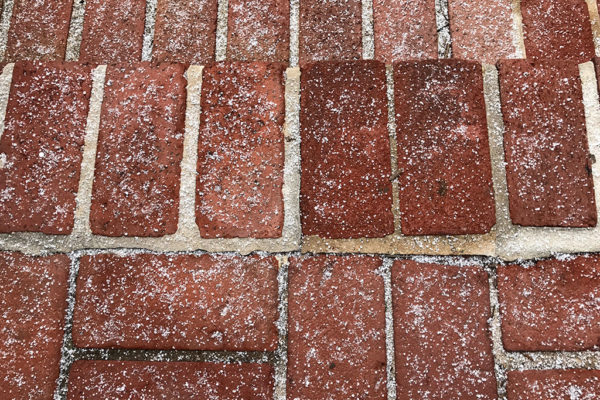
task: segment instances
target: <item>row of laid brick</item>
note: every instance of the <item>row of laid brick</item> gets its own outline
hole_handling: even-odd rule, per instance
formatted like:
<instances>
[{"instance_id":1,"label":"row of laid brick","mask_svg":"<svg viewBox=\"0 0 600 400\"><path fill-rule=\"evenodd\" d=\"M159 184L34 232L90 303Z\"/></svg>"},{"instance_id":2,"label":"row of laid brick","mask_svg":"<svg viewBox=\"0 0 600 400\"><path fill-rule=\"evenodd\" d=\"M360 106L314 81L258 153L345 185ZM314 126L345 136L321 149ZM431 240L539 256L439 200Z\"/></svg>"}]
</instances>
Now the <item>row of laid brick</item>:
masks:
<instances>
[{"instance_id":1,"label":"row of laid brick","mask_svg":"<svg viewBox=\"0 0 600 400\"><path fill-rule=\"evenodd\" d=\"M520 5L522 15L525 47L528 56L534 58L565 58L580 62L589 61L594 55L592 24L585 0L521 0ZM448 0L453 54L457 57L490 62L518 56L513 0ZM152 59L159 62L208 63L215 60L218 0L158 0ZM85 4L85 13L79 61L85 62L112 63L141 61L147 5L145 0L88 0ZM283 62L289 60L290 24L290 2L286 0L230 0L228 4L227 57L232 60L258 60ZM299 7L299 56L301 62L324 60L361 59L362 55L362 2L358 0L339 1L301 0ZM416 2L408 0L373 0L375 58L388 62L438 57L438 27L436 23L435 0ZM14 4L5 60L10 62L30 59L61 60L65 57L73 0L58 0L48 3L30 0L14 0Z\"/></svg>"},{"instance_id":2,"label":"row of laid brick","mask_svg":"<svg viewBox=\"0 0 600 400\"><path fill-rule=\"evenodd\" d=\"M274 256L194 255L162 255L128 252L119 254L100 253L79 258L72 329L73 345L84 348L273 351L277 349L278 263ZM288 269L287 392L290 398L323 398L327 394L339 399L358 394L370 398L386 398L386 313L383 268L385 260L381 257L363 256L291 256ZM395 365L398 399L423 398L428 393L436 398L496 398L496 381L490 334L490 280L485 268L472 261L460 266L392 259L391 280ZM534 266L502 265L496 269L504 346L509 351L599 350L600 330L600 256L594 255L538 261ZM34 258L15 253L0 253L0 309L4 322L0 335L0 392L15 398L24 393L52 393L57 376L62 344L70 260L65 254ZM102 364L84 363L74 370L83 375L86 384L76 384L77 390L93 390L101 374L91 373ZM121 385L120 366L106 366ZM135 373L133 380L144 379L146 372Z\"/></svg>"}]
</instances>

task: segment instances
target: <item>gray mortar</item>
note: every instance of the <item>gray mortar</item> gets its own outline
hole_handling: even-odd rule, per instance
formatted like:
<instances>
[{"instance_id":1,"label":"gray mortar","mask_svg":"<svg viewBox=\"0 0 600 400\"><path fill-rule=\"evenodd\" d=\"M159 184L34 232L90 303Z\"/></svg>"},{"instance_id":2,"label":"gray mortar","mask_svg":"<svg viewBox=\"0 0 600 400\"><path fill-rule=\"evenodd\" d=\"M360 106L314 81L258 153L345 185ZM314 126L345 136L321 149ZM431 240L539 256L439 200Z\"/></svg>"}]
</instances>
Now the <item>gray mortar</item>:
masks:
<instances>
[{"instance_id":1,"label":"gray mortar","mask_svg":"<svg viewBox=\"0 0 600 400\"><path fill-rule=\"evenodd\" d=\"M448 0L435 0L436 18L438 37L438 58L452 58L452 40L450 30L450 21L448 7Z\"/></svg>"},{"instance_id":2,"label":"gray mortar","mask_svg":"<svg viewBox=\"0 0 600 400\"><path fill-rule=\"evenodd\" d=\"M397 145L396 132L395 109L394 82L394 75L393 65L386 65L386 87L388 115L388 124L387 124L390 146L391 158L391 167L392 177L396 177L398 174L398 166ZM401 233L401 225L399 199L399 187L397 179L392 179L392 210L394 217L395 234L400 235Z\"/></svg>"},{"instance_id":3,"label":"gray mortar","mask_svg":"<svg viewBox=\"0 0 600 400\"><path fill-rule=\"evenodd\" d=\"M374 31L373 8L373 0L362 0L362 53L363 59L373 59L375 55L374 54Z\"/></svg>"},{"instance_id":4,"label":"gray mortar","mask_svg":"<svg viewBox=\"0 0 600 400\"><path fill-rule=\"evenodd\" d=\"M279 300L278 307L278 311L279 315L277 323L278 333L278 348L275 354L275 381L274 400L286 400L287 364L287 348L288 326L288 275L289 257L285 255L281 256L277 256L279 264L278 281L278 296Z\"/></svg>"},{"instance_id":5,"label":"gray mortar","mask_svg":"<svg viewBox=\"0 0 600 400\"><path fill-rule=\"evenodd\" d=\"M598 5L596 0L585 0L587 4L590 16L590 21L592 28L593 37L595 46L595 55L600 57L600 18L598 10Z\"/></svg>"},{"instance_id":6,"label":"gray mortar","mask_svg":"<svg viewBox=\"0 0 600 400\"><path fill-rule=\"evenodd\" d=\"M12 79L12 75L14 67L14 64L6 64L0 76L0 139L4 131L4 126L6 111L8 100ZM4 157L0 154L0 168L3 168L3 163Z\"/></svg>"},{"instance_id":7,"label":"gray mortar","mask_svg":"<svg viewBox=\"0 0 600 400\"><path fill-rule=\"evenodd\" d=\"M394 337L393 314L392 288L391 277L391 271L393 260L384 258L381 273L384 281L385 303L385 322L386 344L386 360L387 384L388 400L396 400L396 387L395 364L395 352Z\"/></svg>"},{"instance_id":8,"label":"gray mortar","mask_svg":"<svg viewBox=\"0 0 600 400\"><path fill-rule=\"evenodd\" d=\"M75 61L79 59L83 28L87 0L75 0L73 3L70 25L67 42L65 57L65 61Z\"/></svg>"},{"instance_id":9,"label":"gray mortar","mask_svg":"<svg viewBox=\"0 0 600 400\"><path fill-rule=\"evenodd\" d=\"M152 57L153 46L155 30L156 15L157 9L157 0L147 0L146 6L145 21L145 25L143 41L142 54L142 61L151 61Z\"/></svg>"},{"instance_id":10,"label":"gray mortar","mask_svg":"<svg viewBox=\"0 0 600 400\"><path fill-rule=\"evenodd\" d=\"M289 51L290 57L289 61L290 67L298 67L299 57L299 0L290 0L290 41L289 43L290 47Z\"/></svg>"},{"instance_id":11,"label":"gray mortar","mask_svg":"<svg viewBox=\"0 0 600 400\"><path fill-rule=\"evenodd\" d=\"M216 49L215 53L216 61L224 61L226 58L227 47L228 29L228 0L218 0L218 14L217 18L216 39Z\"/></svg>"},{"instance_id":12,"label":"gray mortar","mask_svg":"<svg viewBox=\"0 0 600 400\"><path fill-rule=\"evenodd\" d=\"M4 60L7 44L8 36L14 5L14 0L4 0L4 6L1 19L0 26L0 60Z\"/></svg>"},{"instance_id":13,"label":"gray mortar","mask_svg":"<svg viewBox=\"0 0 600 400\"><path fill-rule=\"evenodd\" d=\"M515 58L526 58L526 54L524 42L523 27L522 23L521 4L521 0L512 0L512 4L513 30L513 44L515 48Z\"/></svg>"}]
</instances>

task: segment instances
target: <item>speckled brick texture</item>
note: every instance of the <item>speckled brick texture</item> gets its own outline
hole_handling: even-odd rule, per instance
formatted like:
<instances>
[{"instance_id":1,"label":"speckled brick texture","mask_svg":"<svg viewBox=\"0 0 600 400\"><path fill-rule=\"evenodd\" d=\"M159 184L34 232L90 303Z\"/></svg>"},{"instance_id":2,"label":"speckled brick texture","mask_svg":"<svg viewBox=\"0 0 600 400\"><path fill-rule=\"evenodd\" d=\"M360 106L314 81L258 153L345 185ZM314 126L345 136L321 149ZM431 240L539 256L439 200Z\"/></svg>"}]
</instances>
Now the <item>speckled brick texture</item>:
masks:
<instances>
[{"instance_id":1,"label":"speckled brick texture","mask_svg":"<svg viewBox=\"0 0 600 400\"><path fill-rule=\"evenodd\" d=\"M527 371L512 371L508 373L508 383L507 388L508 400L537 400L541 398L545 399L560 400L592 400L600 398L600 371L594 370L575 370L555 370L539 371L535 370Z\"/></svg>"}]
</instances>

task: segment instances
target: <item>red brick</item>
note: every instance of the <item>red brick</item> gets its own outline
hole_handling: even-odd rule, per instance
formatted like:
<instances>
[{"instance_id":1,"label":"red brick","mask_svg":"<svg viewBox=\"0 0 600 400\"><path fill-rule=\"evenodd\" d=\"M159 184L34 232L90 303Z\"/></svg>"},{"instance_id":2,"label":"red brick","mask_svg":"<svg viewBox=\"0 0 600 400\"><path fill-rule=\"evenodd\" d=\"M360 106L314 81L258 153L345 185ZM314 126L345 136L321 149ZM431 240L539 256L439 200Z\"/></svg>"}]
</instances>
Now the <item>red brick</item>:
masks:
<instances>
[{"instance_id":1,"label":"red brick","mask_svg":"<svg viewBox=\"0 0 600 400\"><path fill-rule=\"evenodd\" d=\"M183 153L183 137L185 120L186 94L185 66L178 64L163 64L153 67L146 63L141 63L131 66L109 66L106 73L106 81L101 116L90 219L92 233L109 236L159 236L175 233L178 219L180 164Z\"/></svg>"},{"instance_id":2,"label":"red brick","mask_svg":"<svg viewBox=\"0 0 600 400\"><path fill-rule=\"evenodd\" d=\"M101 254L82 257L79 273L72 335L74 344L80 347L157 349L252 351L271 351L277 348L277 263L275 258L255 256L243 257L212 255L193 256L189 255L174 256L145 254L129 255Z\"/></svg>"},{"instance_id":3,"label":"red brick","mask_svg":"<svg viewBox=\"0 0 600 400\"><path fill-rule=\"evenodd\" d=\"M532 370L530 371L512 371L508 372L508 379L507 392L509 400L536 400L541 399L564 400L591 400L600 398L600 371L590 370Z\"/></svg>"},{"instance_id":4,"label":"red brick","mask_svg":"<svg viewBox=\"0 0 600 400\"><path fill-rule=\"evenodd\" d=\"M64 255L41 257L30 257L15 253L2 252L0 256L0 315L2 315L2 327L0 327L0 397L4 399L51 399L56 386L56 380L59 375L59 367L63 340L64 318L67 305L67 284L70 259Z\"/></svg>"},{"instance_id":5,"label":"red brick","mask_svg":"<svg viewBox=\"0 0 600 400\"><path fill-rule=\"evenodd\" d=\"M585 0L521 0L521 7L526 54L529 59L549 59L570 60L579 63L590 61L594 57L595 52L589 13Z\"/></svg>"},{"instance_id":6,"label":"red brick","mask_svg":"<svg viewBox=\"0 0 600 400\"><path fill-rule=\"evenodd\" d=\"M532 267L523 267L514 265L498 268L498 285L502 316L502 327L504 346L509 351L547 351L557 350L574 351L600 349L600 309L597 302L600 297L600 256L576 257L565 261L553 259L538 262Z\"/></svg>"},{"instance_id":7,"label":"red brick","mask_svg":"<svg viewBox=\"0 0 600 400\"><path fill-rule=\"evenodd\" d=\"M82 40L79 60L85 62L114 64L141 61L144 30L145 26L145 18L146 0L87 0L85 18L83 27Z\"/></svg>"},{"instance_id":8,"label":"red brick","mask_svg":"<svg viewBox=\"0 0 600 400\"><path fill-rule=\"evenodd\" d=\"M68 399L199 399L218 399L222 400L247 399L260 399L269 400L273 398L273 368L267 364L230 364L179 362L108 361L78 361L73 364L70 374Z\"/></svg>"},{"instance_id":9,"label":"red brick","mask_svg":"<svg viewBox=\"0 0 600 400\"><path fill-rule=\"evenodd\" d=\"M387 105L385 67L382 63L374 61L334 62L312 64L302 69L300 127L302 144L301 148L302 168L301 199L302 229L304 234L333 238L381 237L394 232L390 175L391 171L390 151L387 129Z\"/></svg>"},{"instance_id":10,"label":"red brick","mask_svg":"<svg viewBox=\"0 0 600 400\"><path fill-rule=\"evenodd\" d=\"M577 65L571 62L532 62L524 60L501 61L499 68L501 96L505 128L504 143L511 218L514 224L529 226L594 227L597 221L592 172L586 130L581 82Z\"/></svg>"},{"instance_id":11,"label":"red brick","mask_svg":"<svg viewBox=\"0 0 600 400\"><path fill-rule=\"evenodd\" d=\"M199 138L198 169L196 195L196 218L202 237L210 238L225 237L246 237L273 238L281 236L284 217L282 190L284 158L283 128L285 117L284 64L250 63L219 63L206 68L203 73L201 126Z\"/></svg>"},{"instance_id":12,"label":"red brick","mask_svg":"<svg viewBox=\"0 0 600 400\"><path fill-rule=\"evenodd\" d=\"M299 57L301 63L324 60L352 60L362 58L362 6L360 0L331 1L327 0L301 0L300 5L299 34Z\"/></svg>"},{"instance_id":13,"label":"red brick","mask_svg":"<svg viewBox=\"0 0 600 400\"><path fill-rule=\"evenodd\" d=\"M392 271L392 283L397 393L397 400L420 399L497 399L497 392L491 341L487 323L490 313L488 275L482 268L475 266L447 266L431 264L422 264L407 260L395 261Z\"/></svg>"},{"instance_id":14,"label":"red brick","mask_svg":"<svg viewBox=\"0 0 600 400\"><path fill-rule=\"evenodd\" d=\"M290 19L289 0L229 0L227 58L232 60L245 61L257 60L283 62L287 62L289 57L289 23Z\"/></svg>"},{"instance_id":15,"label":"red brick","mask_svg":"<svg viewBox=\"0 0 600 400\"><path fill-rule=\"evenodd\" d=\"M158 0L153 50L153 61L158 62L168 61L195 64L203 64L214 61L216 41L217 9L217 0Z\"/></svg>"},{"instance_id":16,"label":"red brick","mask_svg":"<svg viewBox=\"0 0 600 400\"><path fill-rule=\"evenodd\" d=\"M0 221L0 232L34 231L50 234L69 234L72 230L74 222L75 199L78 188L80 167L91 88L91 70L89 66L52 62L43 64L36 62L17 62L14 68L5 122L5 130L0 139Z\"/></svg>"},{"instance_id":17,"label":"red brick","mask_svg":"<svg viewBox=\"0 0 600 400\"><path fill-rule=\"evenodd\" d=\"M481 66L473 62L452 60L411 62L396 64L394 73L399 177L401 221L402 232L407 235L468 234L488 233L495 223L495 209Z\"/></svg>"},{"instance_id":18,"label":"red brick","mask_svg":"<svg viewBox=\"0 0 600 400\"><path fill-rule=\"evenodd\" d=\"M408 0L373 0L374 30L375 58L388 63L412 59L429 59L438 57L438 37L435 10L435 0L412 1Z\"/></svg>"},{"instance_id":19,"label":"red brick","mask_svg":"<svg viewBox=\"0 0 600 400\"><path fill-rule=\"evenodd\" d=\"M54 0L50 1L28 0L15 0L14 3L10 27L8 35L5 62L13 62L21 60L63 60L65 56L67 40L69 29L73 0Z\"/></svg>"},{"instance_id":20,"label":"red brick","mask_svg":"<svg viewBox=\"0 0 600 400\"><path fill-rule=\"evenodd\" d=\"M291 259L289 270L288 361L287 372L287 393L289 399L385 399L387 395L386 380L385 323L383 280L377 271L382 263L379 258L360 256L332 256L323 255L312 257L299 257Z\"/></svg>"}]
</instances>

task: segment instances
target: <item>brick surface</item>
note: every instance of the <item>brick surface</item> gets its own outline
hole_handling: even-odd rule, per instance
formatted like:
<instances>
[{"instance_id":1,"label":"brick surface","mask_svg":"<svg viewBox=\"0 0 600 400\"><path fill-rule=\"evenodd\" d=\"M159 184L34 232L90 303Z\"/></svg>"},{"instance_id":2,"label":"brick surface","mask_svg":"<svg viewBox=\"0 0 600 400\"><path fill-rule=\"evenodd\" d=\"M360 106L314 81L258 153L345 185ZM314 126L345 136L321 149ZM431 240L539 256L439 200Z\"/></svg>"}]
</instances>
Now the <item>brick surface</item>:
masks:
<instances>
[{"instance_id":1,"label":"brick surface","mask_svg":"<svg viewBox=\"0 0 600 400\"><path fill-rule=\"evenodd\" d=\"M41 64L37 62L17 62L14 68L4 128L0 141L0 232L35 231L50 234L69 234L72 230L74 221L75 199L78 188L80 167L91 88L91 68L87 66L54 62Z\"/></svg>"},{"instance_id":2,"label":"brick surface","mask_svg":"<svg viewBox=\"0 0 600 400\"><path fill-rule=\"evenodd\" d=\"M387 395L386 378L384 289L383 280L376 270L383 264L379 258L360 256L322 256L291 258L289 269L289 292L287 392L289 399L349 399L385 399Z\"/></svg>"},{"instance_id":3,"label":"brick surface","mask_svg":"<svg viewBox=\"0 0 600 400\"><path fill-rule=\"evenodd\" d=\"M67 256L59 255L35 258L26 256L19 253L0 252L0 315L2 315L2 325L0 329L0 399L51 399L56 386L56 380L59 375L59 368L63 338L64 317L67 305L67 284L70 261Z\"/></svg>"},{"instance_id":4,"label":"brick surface","mask_svg":"<svg viewBox=\"0 0 600 400\"><path fill-rule=\"evenodd\" d=\"M73 326L73 343L80 347L112 347L146 349L224 350L232 351L275 350L277 345L277 263L275 258L255 256L243 257L212 255L193 256L189 255L175 256L144 254L122 256L111 254L101 254L94 256L84 256L81 261L77 285L76 305Z\"/></svg>"},{"instance_id":5,"label":"brick surface","mask_svg":"<svg viewBox=\"0 0 600 400\"><path fill-rule=\"evenodd\" d=\"M145 20L146 0L87 0L86 7L79 61L103 64L129 63L141 60Z\"/></svg>"},{"instance_id":6,"label":"brick surface","mask_svg":"<svg viewBox=\"0 0 600 400\"><path fill-rule=\"evenodd\" d=\"M329 238L380 237L393 233L392 197L390 177L391 171L390 151L387 129L387 106L385 64L373 61L333 62L312 64L302 69L300 127L302 144L301 149L302 167L301 200L302 228L305 235L316 235Z\"/></svg>"},{"instance_id":7,"label":"brick surface","mask_svg":"<svg viewBox=\"0 0 600 400\"><path fill-rule=\"evenodd\" d=\"M260 60L274 62L287 62L289 57L289 39L290 35L289 28L290 17L289 0L229 0L228 25L227 59L242 61Z\"/></svg>"},{"instance_id":8,"label":"brick surface","mask_svg":"<svg viewBox=\"0 0 600 400\"><path fill-rule=\"evenodd\" d=\"M214 61L215 55L217 15L217 0L158 0L153 50L153 62L180 62L194 64L204 64Z\"/></svg>"},{"instance_id":9,"label":"brick surface","mask_svg":"<svg viewBox=\"0 0 600 400\"><path fill-rule=\"evenodd\" d=\"M502 327L504 346L508 351L550 351L555 350L576 351L600 348L600 310L598 306L600 295L600 256L580 257L564 261L553 259L541 261L527 268L516 265L505 266L498 269L498 280L499 296L502 314Z\"/></svg>"},{"instance_id":10,"label":"brick surface","mask_svg":"<svg viewBox=\"0 0 600 400\"><path fill-rule=\"evenodd\" d=\"M592 172L586 130L581 82L577 65L571 62L532 62L524 60L512 60L499 63L500 87L505 128L504 143L511 218L514 224L532 226L588 227L595 226L597 221Z\"/></svg>"},{"instance_id":11,"label":"brick surface","mask_svg":"<svg viewBox=\"0 0 600 400\"><path fill-rule=\"evenodd\" d=\"M400 190L399 194L402 232L409 235L487 233L495 223L495 210L481 66L477 62L453 61L408 62L396 64L394 70L399 182Z\"/></svg>"},{"instance_id":12,"label":"brick surface","mask_svg":"<svg viewBox=\"0 0 600 400\"><path fill-rule=\"evenodd\" d=\"M273 368L267 364L232 364L177 362L107 361L76 361L70 370L68 399L180 399L235 400L239 399L258 400L269 400L273 398Z\"/></svg>"},{"instance_id":13,"label":"brick surface","mask_svg":"<svg viewBox=\"0 0 600 400\"><path fill-rule=\"evenodd\" d=\"M508 381L507 388L508 400L536 400L541 399L564 400L592 400L600 398L600 371L584 370L548 370L546 371L512 371L508 372Z\"/></svg>"},{"instance_id":14,"label":"brick surface","mask_svg":"<svg viewBox=\"0 0 600 400\"><path fill-rule=\"evenodd\" d=\"M392 285L397 392L397 399L402 400L427 398L432 399L497 399L497 392L490 334L487 323L490 313L488 275L482 268L474 266L447 266L419 263L407 260L395 261L392 270Z\"/></svg>"},{"instance_id":15,"label":"brick surface","mask_svg":"<svg viewBox=\"0 0 600 400\"><path fill-rule=\"evenodd\" d=\"M580 63L589 61L594 57L595 53L589 12L585 0L521 0L521 7L526 54L529 59L547 59L570 60Z\"/></svg>"},{"instance_id":16,"label":"brick surface","mask_svg":"<svg viewBox=\"0 0 600 400\"><path fill-rule=\"evenodd\" d=\"M196 189L196 219L202 236L207 238L226 237L249 237L272 238L281 236L284 217L282 190L284 158L283 127L285 120L284 65L261 63L221 63L205 68L203 77L201 125L199 139L197 184Z\"/></svg>"},{"instance_id":17,"label":"brick surface","mask_svg":"<svg viewBox=\"0 0 600 400\"><path fill-rule=\"evenodd\" d=\"M182 158L186 100L185 66L177 64L163 64L153 67L145 63L130 66L109 66L106 73L106 81L101 116L90 217L92 233L109 236L159 236L175 233L178 219L180 164Z\"/></svg>"}]
</instances>

